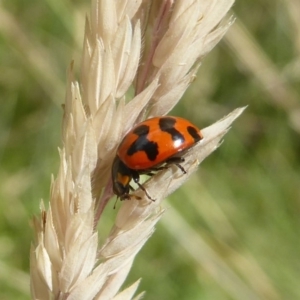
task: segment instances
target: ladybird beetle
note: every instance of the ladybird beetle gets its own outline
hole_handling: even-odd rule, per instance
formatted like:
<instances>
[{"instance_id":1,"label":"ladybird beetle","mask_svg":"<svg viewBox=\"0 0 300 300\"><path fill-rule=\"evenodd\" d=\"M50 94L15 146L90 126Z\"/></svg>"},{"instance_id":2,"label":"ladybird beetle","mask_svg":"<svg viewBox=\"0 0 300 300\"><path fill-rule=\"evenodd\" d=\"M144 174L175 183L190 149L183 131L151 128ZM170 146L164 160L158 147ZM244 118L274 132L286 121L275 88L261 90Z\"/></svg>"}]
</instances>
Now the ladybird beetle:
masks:
<instances>
[{"instance_id":1,"label":"ladybird beetle","mask_svg":"<svg viewBox=\"0 0 300 300\"><path fill-rule=\"evenodd\" d=\"M117 153L112 166L112 173L113 191L121 200L130 199L130 190L134 190L130 184L131 179L144 191L148 198L154 201L148 194L144 187L138 182L141 174L153 175L153 171L165 169L168 165L173 164L177 165L184 173L186 173L180 163L185 160L181 157L184 152L203 138L201 131L194 125L187 120L179 117L163 116L165 117L155 117L144 121L138 124L130 131L125 135L118 148Z\"/></svg>"}]
</instances>

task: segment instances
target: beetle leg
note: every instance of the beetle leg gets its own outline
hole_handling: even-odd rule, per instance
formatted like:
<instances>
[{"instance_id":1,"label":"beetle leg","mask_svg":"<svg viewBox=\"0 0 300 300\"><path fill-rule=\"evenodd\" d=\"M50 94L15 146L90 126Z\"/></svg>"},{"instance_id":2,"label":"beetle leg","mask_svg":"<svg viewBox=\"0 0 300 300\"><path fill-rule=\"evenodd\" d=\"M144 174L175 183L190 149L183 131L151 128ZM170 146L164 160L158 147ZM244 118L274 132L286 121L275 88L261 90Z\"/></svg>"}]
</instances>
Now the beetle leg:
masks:
<instances>
[{"instance_id":1,"label":"beetle leg","mask_svg":"<svg viewBox=\"0 0 300 300\"><path fill-rule=\"evenodd\" d=\"M161 167L156 167L150 169L153 171L159 171L164 170L168 168L168 166L159 166Z\"/></svg>"},{"instance_id":2,"label":"beetle leg","mask_svg":"<svg viewBox=\"0 0 300 300\"><path fill-rule=\"evenodd\" d=\"M148 193L147 191L143 186L143 185L138 182L135 183L140 187L138 188L142 189L144 191L148 199L149 199L154 202L156 200L152 198L151 197Z\"/></svg>"},{"instance_id":3,"label":"beetle leg","mask_svg":"<svg viewBox=\"0 0 300 300\"><path fill-rule=\"evenodd\" d=\"M180 157L172 157L166 161L166 164L169 165L174 164L181 170L183 174L186 174L187 173L180 163L183 163L185 161L184 158Z\"/></svg>"},{"instance_id":4,"label":"beetle leg","mask_svg":"<svg viewBox=\"0 0 300 300\"><path fill-rule=\"evenodd\" d=\"M183 174L185 174L187 173L180 163L183 163L185 161L184 158L180 157L173 157L167 160L165 165L158 167L151 168L151 171L147 173L145 175L152 176L156 174L152 172L153 171L155 172L167 169L171 165L175 165L181 170Z\"/></svg>"},{"instance_id":5,"label":"beetle leg","mask_svg":"<svg viewBox=\"0 0 300 300\"><path fill-rule=\"evenodd\" d=\"M155 175L155 173L151 172L147 173L146 174L146 175L151 177Z\"/></svg>"},{"instance_id":6,"label":"beetle leg","mask_svg":"<svg viewBox=\"0 0 300 300\"><path fill-rule=\"evenodd\" d=\"M148 198L152 201L154 202L156 200L152 198L151 197L143 186L143 185L139 183L140 176L139 176L138 172L133 172L132 175L133 175L132 177L134 181L139 187L139 188L143 190Z\"/></svg>"},{"instance_id":7,"label":"beetle leg","mask_svg":"<svg viewBox=\"0 0 300 300\"><path fill-rule=\"evenodd\" d=\"M181 173L186 174L187 173L185 169L178 163L173 163L183 172Z\"/></svg>"}]
</instances>

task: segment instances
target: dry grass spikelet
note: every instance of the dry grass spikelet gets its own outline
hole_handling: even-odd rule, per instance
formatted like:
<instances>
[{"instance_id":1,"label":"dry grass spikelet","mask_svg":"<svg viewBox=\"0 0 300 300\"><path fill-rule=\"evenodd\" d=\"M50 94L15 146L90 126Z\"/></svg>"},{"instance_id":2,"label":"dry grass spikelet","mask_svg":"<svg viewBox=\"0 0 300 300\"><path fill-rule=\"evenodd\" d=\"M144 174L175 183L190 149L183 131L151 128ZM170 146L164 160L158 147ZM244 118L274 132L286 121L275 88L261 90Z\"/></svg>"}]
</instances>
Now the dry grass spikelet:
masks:
<instances>
[{"instance_id":1,"label":"dry grass spikelet","mask_svg":"<svg viewBox=\"0 0 300 300\"><path fill-rule=\"evenodd\" d=\"M198 166L203 159L216 149L231 123L242 113L243 109L238 109L222 120L203 130L204 139L187 154L183 165L188 174L184 175L175 168L170 168L159 173L146 183L147 190L156 200L155 204L148 200L141 190L135 192L142 200L124 201L116 218L115 224L103 245L99 248L96 226L107 202L112 196L110 169L118 143L124 134L136 123L147 117L167 114L179 100L193 79L204 55L210 51L223 36L231 23L229 19L223 21L234 0L221 0L207 1L201 0L134 1L92 0L91 16L86 21L86 25L82 59L80 83L74 80L71 64L64 108L63 129L63 144L60 150L60 167L57 177L52 180L49 208L45 208L41 201L41 216L34 220L36 240L31 249L31 291L33 299L132 299L138 285L138 281L123 291L119 291L131 267L135 256L154 231L154 226L163 214L160 204L163 199L181 185ZM134 91L134 98L127 102L125 95L132 86ZM134 299L141 299L141 294Z\"/></svg>"}]
</instances>

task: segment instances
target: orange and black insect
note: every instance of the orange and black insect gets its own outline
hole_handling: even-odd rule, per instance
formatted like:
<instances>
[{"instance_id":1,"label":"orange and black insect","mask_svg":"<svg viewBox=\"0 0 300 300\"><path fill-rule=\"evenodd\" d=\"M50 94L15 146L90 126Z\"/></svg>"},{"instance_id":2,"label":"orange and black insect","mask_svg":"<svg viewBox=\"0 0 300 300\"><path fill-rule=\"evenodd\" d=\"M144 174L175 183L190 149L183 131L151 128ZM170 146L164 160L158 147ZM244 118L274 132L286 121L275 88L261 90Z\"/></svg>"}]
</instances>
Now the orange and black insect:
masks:
<instances>
[{"instance_id":1,"label":"orange and black insect","mask_svg":"<svg viewBox=\"0 0 300 300\"><path fill-rule=\"evenodd\" d=\"M130 191L134 189L131 187L130 182L132 180L145 192L149 199L153 200L148 194L143 186L139 183L140 175L143 174L153 175L153 172L160 170L171 164L176 164L185 174L185 169L179 164L185 160L181 157L185 150L189 149L203 138L201 131L197 127L187 120L179 117L163 116L165 117L155 117L142 122L137 125L125 135L118 148L117 153L112 166L112 174L113 190L116 195L122 200L130 198Z\"/></svg>"}]
</instances>

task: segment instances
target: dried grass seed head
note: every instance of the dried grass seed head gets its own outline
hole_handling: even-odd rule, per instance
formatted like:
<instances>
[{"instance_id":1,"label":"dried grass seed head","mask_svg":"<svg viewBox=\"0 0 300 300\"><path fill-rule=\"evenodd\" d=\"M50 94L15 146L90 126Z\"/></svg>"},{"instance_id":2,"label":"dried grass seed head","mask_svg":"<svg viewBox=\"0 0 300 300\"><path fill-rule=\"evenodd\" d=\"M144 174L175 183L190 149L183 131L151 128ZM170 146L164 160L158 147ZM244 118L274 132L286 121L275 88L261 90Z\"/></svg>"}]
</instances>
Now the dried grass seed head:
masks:
<instances>
[{"instance_id":1,"label":"dried grass seed head","mask_svg":"<svg viewBox=\"0 0 300 300\"><path fill-rule=\"evenodd\" d=\"M31 285L32 297L36 299L62 298L75 299L102 299L115 296L126 277L136 254L153 232L155 225L163 212L159 206L161 200L183 182L182 176L174 176L173 169L163 171L146 184L146 188L158 199L155 204L143 201L127 201L122 206L110 235L97 255L98 233L94 229L95 190L100 192L107 182L109 168L117 145L124 134L135 122L139 121L149 114L164 115L176 104L192 80L202 57L209 49L213 47L224 32L218 25L232 4L233 0L211 1L164 1L159 9L161 13L155 18L148 1L127 1L93 0L90 21L86 20L86 26L81 67L81 80L80 85L74 80L71 66L69 73L63 124L63 146L60 152L61 162L57 178L52 182L50 203L48 211L41 207L42 213L41 223L35 222L35 229L38 237L36 245L31 249ZM205 155L214 150L229 124L223 124L216 132ZM153 34L152 43L141 43L148 24L150 29L152 24L157 29ZM125 93L131 84L136 89L136 96L126 104ZM190 172L197 167L197 158L186 161L185 168ZM189 19L193 21L184 28L184 21ZM137 285L135 284L128 290L133 294ZM164 45L172 45L172 49L165 49ZM137 83L140 77L142 82L139 89ZM91 177L96 185L92 186ZM209 133L205 137L209 142Z\"/></svg>"}]
</instances>

